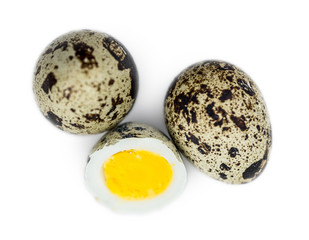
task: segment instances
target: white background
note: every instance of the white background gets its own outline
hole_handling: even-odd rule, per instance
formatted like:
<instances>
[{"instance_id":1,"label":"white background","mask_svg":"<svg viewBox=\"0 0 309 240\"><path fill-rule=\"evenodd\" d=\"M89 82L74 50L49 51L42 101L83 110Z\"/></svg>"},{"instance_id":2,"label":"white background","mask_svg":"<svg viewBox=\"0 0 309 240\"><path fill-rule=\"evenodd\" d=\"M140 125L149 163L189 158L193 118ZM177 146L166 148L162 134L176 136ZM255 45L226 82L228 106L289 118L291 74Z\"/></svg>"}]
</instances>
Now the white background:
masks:
<instances>
[{"instance_id":1,"label":"white background","mask_svg":"<svg viewBox=\"0 0 309 240\"><path fill-rule=\"evenodd\" d=\"M0 8L1 35L0 40L0 117L2 143L0 149L0 239L29 239L33 240L66 239L227 239L308 239L309 206L308 185L309 181L308 112L309 94L308 74L309 70L308 1L270 1L227 0L213 1L136 1L132 0L122 1L64 1L2 1ZM273 146L269 162L264 172L253 182L243 185L230 185L214 180L200 172L187 161L188 181L184 192L170 204L147 214L137 215L118 214L97 203L86 188L83 175L88 152L101 135L77 136L60 131L44 118L35 103L32 91L32 77L36 61L43 49L55 38L69 31L85 28L106 32L121 41L133 56L138 68L140 80L138 97L133 109L124 121L146 122L166 132L163 117L163 102L166 91L173 78L186 67L198 61L210 59L224 60L236 65L249 74L262 91L268 107L273 129Z\"/></svg>"}]
</instances>

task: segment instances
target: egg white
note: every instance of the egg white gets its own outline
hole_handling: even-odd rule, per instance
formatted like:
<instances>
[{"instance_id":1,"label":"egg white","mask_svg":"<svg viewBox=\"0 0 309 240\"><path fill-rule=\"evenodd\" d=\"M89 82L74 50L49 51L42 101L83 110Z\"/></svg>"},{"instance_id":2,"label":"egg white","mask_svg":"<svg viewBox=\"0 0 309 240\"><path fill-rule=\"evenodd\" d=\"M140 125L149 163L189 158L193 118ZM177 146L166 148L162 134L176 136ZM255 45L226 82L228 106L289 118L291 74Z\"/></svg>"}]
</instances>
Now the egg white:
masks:
<instances>
[{"instance_id":1,"label":"egg white","mask_svg":"<svg viewBox=\"0 0 309 240\"><path fill-rule=\"evenodd\" d=\"M187 175L184 164L178 160L173 151L172 151L160 140L153 138L127 138L119 141L113 145L110 145L96 151L89 156L90 159L86 167L85 176L87 186L90 191L95 197L97 201L109 207L113 210L119 212L145 212L165 205L182 192L185 186ZM171 182L164 192L152 198L141 200L125 200L110 192L105 183L101 168L105 161L111 156L119 152L132 149L139 150L144 150L156 153L165 158L169 163L173 171L173 174Z\"/></svg>"}]
</instances>

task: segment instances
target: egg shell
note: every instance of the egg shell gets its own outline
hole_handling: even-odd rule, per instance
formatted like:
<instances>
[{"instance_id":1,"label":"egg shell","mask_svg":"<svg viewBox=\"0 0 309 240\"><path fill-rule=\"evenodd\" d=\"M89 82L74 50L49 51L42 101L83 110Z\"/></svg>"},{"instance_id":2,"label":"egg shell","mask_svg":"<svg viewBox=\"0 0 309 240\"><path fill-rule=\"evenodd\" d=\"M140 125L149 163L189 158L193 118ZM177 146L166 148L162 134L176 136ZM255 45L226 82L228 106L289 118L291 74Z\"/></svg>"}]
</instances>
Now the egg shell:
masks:
<instances>
[{"instance_id":1,"label":"egg shell","mask_svg":"<svg viewBox=\"0 0 309 240\"><path fill-rule=\"evenodd\" d=\"M177 149L171 140L163 133L157 129L149 125L141 123L129 122L120 125L115 128L104 135L96 144L91 150L89 155L90 155L99 150L110 145L114 145L121 140L129 138L138 138L142 139L147 138L152 138L156 139L160 141L170 149L174 154L178 160L178 161L182 163L182 160L179 153Z\"/></svg>"},{"instance_id":2,"label":"egg shell","mask_svg":"<svg viewBox=\"0 0 309 240\"><path fill-rule=\"evenodd\" d=\"M126 115L132 107L137 94L138 82L138 76L136 67L132 57L124 46L118 41L107 34L89 30L81 30L65 34L54 40L45 50L40 56L35 69L33 84L33 88L36 100L42 113L55 125L59 128L70 133L81 134L93 134L103 132L116 126Z\"/></svg>"},{"instance_id":3,"label":"egg shell","mask_svg":"<svg viewBox=\"0 0 309 240\"><path fill-rule=\"evenodd\" d=\"M187 178L186 170L180 155L177 149L170 139L157 129L145 124L128 122L118 126L114 129L103 136L92 149L89 155L85 172L85 179L89 190L94 196L97 201L117 212L126 212L141 213L150 211L156 209L165 205L173 199L183 191ZM110 192L102 178L100 169L104 163L109 157L118 152L132 149L136 149L149 151L158 154L166 159L172 167L173 171L172 181L165 191L157 196L149 199L132 201L121 199Z\"/></svg>"},{"instance_id":4,"label":"egg shell","mask_svg":"<svg viewBox=\"0 0 309 240\"><path fill-rule=\"evenodd\" d=\"M229 183L236 184L250 182L260 174L268 161L271 144L271 126L268 112L261 93L256 85L248 75L234 65L221 61L204 61L190 66L178 75L171 85L166 96L164 109L167 128L174 142L185 156L198 168L213 178Z\"/></svg>"}]
</instances>

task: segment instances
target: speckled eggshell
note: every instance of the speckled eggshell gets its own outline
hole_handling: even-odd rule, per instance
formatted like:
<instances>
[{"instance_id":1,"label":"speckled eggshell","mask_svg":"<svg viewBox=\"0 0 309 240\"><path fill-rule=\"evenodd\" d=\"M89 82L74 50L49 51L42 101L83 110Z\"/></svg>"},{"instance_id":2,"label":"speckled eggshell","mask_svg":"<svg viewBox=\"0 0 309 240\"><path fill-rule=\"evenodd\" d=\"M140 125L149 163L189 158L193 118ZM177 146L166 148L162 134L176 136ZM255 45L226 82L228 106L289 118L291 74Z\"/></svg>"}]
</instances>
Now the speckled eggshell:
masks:
<instances>
[{"instance_id":1,"label":"speckled eggshell","mask_svg":"<svg viewBox=\"0 0 309 240\"><path fill-rule=\"evenodd\" d=\"M175 146L172 142L167 136L157 129L153 127L142 123L128 122L118 126L114 129L105 134L97 143L90 152L89 156L90 156L95 152L105 147L115 144L121 140L129 138L153 138L159 140L171 150L179 161L179 162L183 162L178 151ZM89 157L88 162L91 159Z\"/></svg>"},{"instance_id":2,"label":"speckled eggshell","mask_svg":"<svg viewBox=\"0 0 309 240\"><path fill-rule=\"evenodd\" d=\"M112 37L104 33L87 30L81 30L66 34L54 40L45 50L40 56L36 66L34 75L33 88L36 100L42 113L54 124L59 128L70 133L81 134L93 134L102 132L112 128L120 122L131 109L136 98L138 82L138 77L135 64L131 56L124 46Z\"/></svg>"},{"instance_id":3,"label":"speckled eggshell","mask_svg":"<svg viewBox=\"0 0 309 240\"><path fill-rule=\"evenodd\" d=\"M237 184L249 182L259 175L267 163L271 144L271 126L265 103L260 91L248 75L238 68L231 64L219 61L206 61L195 64L179 74L169 88L165 101L165 119L168 130L172 138L181 151L194 165L213 178L229 183Z\"/></svg>"}]
</instances>

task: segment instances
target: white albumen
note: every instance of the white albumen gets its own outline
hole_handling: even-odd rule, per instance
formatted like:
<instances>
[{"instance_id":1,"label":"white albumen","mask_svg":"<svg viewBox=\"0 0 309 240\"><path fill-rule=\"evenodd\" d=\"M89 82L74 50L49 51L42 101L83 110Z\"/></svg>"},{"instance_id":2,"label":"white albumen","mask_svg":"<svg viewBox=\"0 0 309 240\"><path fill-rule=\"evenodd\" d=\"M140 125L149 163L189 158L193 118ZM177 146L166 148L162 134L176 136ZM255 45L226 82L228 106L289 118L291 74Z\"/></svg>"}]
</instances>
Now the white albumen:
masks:
<instances>
[{"instance_id":1,"label":"white albumen","mask_svg":"<svg viewBox=\"0 0 309 240\"><path fill-rule=\"evenodd\" d=\"M109 207L113 210L119 212L143 212L155 209L164 205L169 202L183 191L187 180L187 173L184 164L178 160L174 153L160 140L153 138L127 138L121 140L115 144L104 147L95 152L90 155L90 159L86 167L85 176L87 185L90 191L95 197L97 201ZM110 192L106 185L101 169L105 161L111 156L119 152L132 149L139 150L144 150L156 153L165 158L169 163L173 171L173 174L171 182L164 192L155 197L143 200L125 200Z\"/></svg>"}]
</instances>

